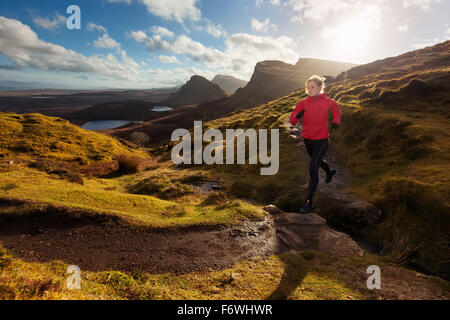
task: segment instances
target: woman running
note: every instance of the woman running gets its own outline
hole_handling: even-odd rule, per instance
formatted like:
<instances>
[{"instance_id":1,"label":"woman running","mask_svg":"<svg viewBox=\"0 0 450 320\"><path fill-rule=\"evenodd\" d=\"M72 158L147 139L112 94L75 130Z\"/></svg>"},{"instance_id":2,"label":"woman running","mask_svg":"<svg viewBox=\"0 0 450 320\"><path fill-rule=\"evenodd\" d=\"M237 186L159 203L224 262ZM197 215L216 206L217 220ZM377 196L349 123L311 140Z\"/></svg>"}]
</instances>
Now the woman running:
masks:
<instances>
[{"instance_id":1,"label":"woman running","mask_svg":"<svg viewBox=\"0 0 450 320\"><path fill-rule=\"evenodd\" d=\"M307 213L313 210L312 200L318 184L319 176L318 172L319 166L326 171L326 183L330 183L334 174L336 174L336 170L330 170L328 163L323 158L329 145L328 116L330 110L333 114L332 128L338 129L340 122L341 111L338 105L334 100L327 98L324 92L324 84L325 78L314 75L306 81L305 89L308 97L300 101L296 106L290 117L290 122L294 127L302 117L303 130L301 134L308 153L311 159L309 166L310 177L307 196L304 206L299 210L303 213Z\"/></svg>"}]
</instances>

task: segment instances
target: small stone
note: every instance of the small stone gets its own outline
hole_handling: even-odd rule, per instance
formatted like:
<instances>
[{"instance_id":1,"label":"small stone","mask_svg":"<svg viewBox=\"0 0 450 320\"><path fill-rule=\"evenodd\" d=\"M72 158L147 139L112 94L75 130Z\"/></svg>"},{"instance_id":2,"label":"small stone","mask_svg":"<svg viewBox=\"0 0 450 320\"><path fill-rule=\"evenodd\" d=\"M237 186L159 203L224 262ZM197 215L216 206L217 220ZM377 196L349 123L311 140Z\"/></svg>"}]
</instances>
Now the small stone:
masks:
<instances>
[{"instance_id":1,"label":"small stone","mask_svg":"<svg viewBox=\"0 0 450 320\"><path fill-rule=\"evenodd\" d=\"M216 294L220 293L220 289L215 286L213 286L210 290L210 291L212 294Z\"/></svg>"},{"instance_id":2,"label":"small stone","mask_svg":"<svg viewBox=\"0 0 450 320\"><path fill-rule=\"evenodd\" d=\"M279 214L283 212L279 209L279 208L272 204L271 204L269 205L268 205L264 207L263 206L263 210L264 210L269 213L272 214Z\"/></svg>"}]
</instances>

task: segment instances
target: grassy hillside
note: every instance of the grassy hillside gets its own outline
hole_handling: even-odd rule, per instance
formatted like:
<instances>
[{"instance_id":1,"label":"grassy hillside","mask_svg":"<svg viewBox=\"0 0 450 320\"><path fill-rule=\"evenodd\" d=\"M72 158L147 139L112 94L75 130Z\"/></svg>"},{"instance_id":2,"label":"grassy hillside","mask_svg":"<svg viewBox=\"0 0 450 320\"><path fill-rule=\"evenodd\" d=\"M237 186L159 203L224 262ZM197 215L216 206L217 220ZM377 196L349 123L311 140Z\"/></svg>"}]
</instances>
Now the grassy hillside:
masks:
<instances>
[{"instance_id":1,"label":"grassy hillside","mask_svg":"<svg viewBox=\"0 0 450 320\"><path fill-rule=\"evenodd\" d=\"M176 170L168 164L158 166L147 154L131 144L125 145L113 138L99 133L82 129L59 118L48 117L38 114L24 114L2 113L0 119L3 129L0 135L0 145L3 157L0 168L0 188L2 198L29 200L118 215L135 223L155 227L163 227L171 225L224 224L235 223L244 217L258 219L264 216L261 209L239 201L227 203L213 203L209 205L202 202L208 195L196 195L189 179L200 181L208 177L191 172L187 175ZM110 166L111 162L117 164L118 157L125 154L147 164L144 171L122 176L117 174L115 178L103 178L82 174L100 170L103 167L119 170L118 166Z\"/></svg>"},{"instance_id":2,"label":"grassy hillside","mask_svg":"<svg viewBox=\"0 0 450 320\"><path fill-rule=\"evenodd\" d=\"M338 101L343 111L341 128L332 134L331 141L340 161L352 174L352 184L347 191L354 193L377 205L383 212L383 223L373 228L363 228L338 221L332 222L359 234L379 244L383 253L402 263L412 262L431 272L449 278L450 238L450 204L448 196L450 192L450 123L448 115L448 87L450 76L448 65L441 62L450 60L450 40L442 44L354 68L340 75L326 89L330 96ZM284 210L298 210L304 196L299 186L306 183L308 159L296 149L287 134L280 134L280 171L274 176L259 176L259 166L249 165L203 166L207 170L227 179L227 192L242 198L251 198L263 204L274 203ZM277 128L299 100L305 96L301 89L285 97L247 110L236 111L223 118L211 121L203 125L203 129L212 128ZM368 99L368 92L378 92Z\"/></svg>"},{"instance_id":3,"label":"grassy hillside","mask_svg":"<svg viewBox=\"0 0 450 320\"><path fill-rule=\"evenodd\" d=\"M92 131L88 131L71 124L66 120L56 117L48 117L37 113L25 114L18 114L7 112L0 112L0 125L2 129L0 132L0 153L4 158L11 157L18 157L24 159L29 159L42 158L69 161L80 164L88 164L98 161L111 161L116 155L124 153L133 154L143 157L147 155L135 147L131 149L131 144L127 145L125 141L122 143L115 139Z\"/></svg>"},{"instance_id":4,"label":"grassy hillside","mask_svg":"<svg viewBox=\"0 0 450 320\"><path fill-rule=\"evenodd\" d=\"M16 258L8 251L0 248L0 267L2 274L0 281L0 299L267 299L444 299L450 287L447 282L436 277L421 275L393 264L391 259L367 254L362 257L340 258L311 250L298 253L291 252L264 258L245 259L226 269L184 274L163 273L153 274L139 271L125 272L116 270L92 271L82 271L82 285L80 290L70 290L66 288L67 264L61 261L54 261L42 263L29 262ZM20 167L4 169L1 173L2 188L10 198L28 198L59 205L63 204L118 216L135 224L164 227L193 223L230 223L245 218L259 219L260 215L255 213L255 207L241 200L251 198L262 204L275 202L284 209L297 209L302 200L299 185L307 182L306 158L285 133L280 131L280 171L274 176L260 176L258 166L243 165L174 167L165 153L146 170L133 174L107 178L83 176L84 185L65 182L31 168ZM305 95L299 90L289 96L249 110L238 111L226 118L205 124L204 128L245 128L249 127L270 128L279 128L285 116L289 114L295 102ZM380 292L368 290L365 285L367 265L377 264L383 269L383 283L389 284ZM226 188L221 192L213 192L209 196L196 192L191 185L212 180L218 181ZM0 210L7 217L34 213L39 204L27 203L21 206ZM199 208L210 207L198 216ZM180 210L188 213L179 215Z\"/></svg>"},{"instance_id":5,"label":"grassy hillside","mask_svg":"<svg viewBox=\"0 0 450 320\"><path fill-rule=\"evenodd\" d=\"M342 108L342 126L332 134L331 141L339 159L352 174L353 182L347 191L355 193L379 206L384 214L383 222L377 227L362 229L355 225L342 225L380 244L383 256L366 254L362 257L341 258L313 251L291 252L264 258L245 259L227 269L183 274L166 273L126 272L115 270L83 271L82 290L67 290L65 285L67 263L56 261L36 263L18 259L5 249L0 249L0 299L262 299L266 298L311 299L448 299L449 282L433 276L426 276L404 268L397 264L413 261L429 271L448 278L448 250L450 169L449 164L449 122L437 106L447 101L439 90L414 98L394 86L389 89L391 97L402 97L394 104L363 100L350 90L366 84L363 79L376 78L376 69L381 70L379 62L372 72L350 70L345 78L341 74L328 89L331 96L338 100ZM308 182L308 158L287 133L280 129L280 166L277 175L260 176L260 165L184 165L177 167L170 161L170 148L163 146L150 149L151 158L131 145L127 146L109 137L80 129L60 119L35 115L18 115L9 113L3 118L5 130L0 135L3 158L0 174L0 192L3 198L32 201L16 207L0 208L0 213L7 217L33 214L41 202L115 216L137 226L165 228L199 225L232 225L246 219L261 220L264 216L261 206L272 202L285 211L297 211L305 198L303 185ZM280 99L248 109L236 111L223 118L204 123L203 129L249 128L278 129L299 100L306 96L302 89ZM118 152L143 157L146 164L134 173L125 175L113 168L108 176L96 174L97 166L106 166L107 161L116 161ZM42 165L32 165L41 156L51 164L61 161L78 168L82 183L61 178L61 174ZM387 285L379 292L365 288L366 267L373 264L380 266L383 271L383 283ZM198 190L207 181L218 181L224 190L206 193ZM395 68L413 70L415 79L432 86L426 69L422 79L415 69L396 64ZM67 144L55 151L51 147L62 140ZM319 196L317 203L318 207L328 205ZM422 102L429 98L437 98L436 103ZM360 76L365 72L370 76Z\"/></svg>"},{"instance_id":6,"label":"grassy hillside","mask_svg":"<svg viewBox=\"0 0 450 320\"><path fill-rule=\"evenodd\" d=\"M353 174L354 180L352 191L372 201L384 211L385 223L375 230L371 230L371 236L379 240L383 239L383 251L402 262L411 260L429 270L449 277L450 209L449 195L450 191L450 101L448 96L450 79L450 40L437 45L354 68L338 76L328 89L330 95L344 106L342 126L333 139L340 157Z\"/></svg>"}]
</instances>

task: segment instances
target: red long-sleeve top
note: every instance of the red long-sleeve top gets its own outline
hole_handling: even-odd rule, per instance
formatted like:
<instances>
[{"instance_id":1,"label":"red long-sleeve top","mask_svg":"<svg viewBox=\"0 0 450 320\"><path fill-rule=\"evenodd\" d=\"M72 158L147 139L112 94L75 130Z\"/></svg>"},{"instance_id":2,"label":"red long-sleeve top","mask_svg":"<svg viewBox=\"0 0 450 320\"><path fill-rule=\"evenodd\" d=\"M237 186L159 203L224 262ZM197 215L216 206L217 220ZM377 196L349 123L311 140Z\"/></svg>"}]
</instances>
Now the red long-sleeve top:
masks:
<instances>
[{"instance_id":1,"label":"red long-sleeve top","mask_svg":"<svg viewBox=\"0 0 450 320\"><path fill-rule=\"evenodd\" d=\"M305 111L302 118L303 129L301 135L304 139L319 140L329 137L328 122L328 113L330 110L333 114L333 123L340 125L340 121L341 111L339 105L334 100L327 98L325 93L323 93L318 96L313 97L309 96L298 103L290 116L290 123L295 126L300 121L296 117L299 112Z\"/></svg>"}]
</instances>

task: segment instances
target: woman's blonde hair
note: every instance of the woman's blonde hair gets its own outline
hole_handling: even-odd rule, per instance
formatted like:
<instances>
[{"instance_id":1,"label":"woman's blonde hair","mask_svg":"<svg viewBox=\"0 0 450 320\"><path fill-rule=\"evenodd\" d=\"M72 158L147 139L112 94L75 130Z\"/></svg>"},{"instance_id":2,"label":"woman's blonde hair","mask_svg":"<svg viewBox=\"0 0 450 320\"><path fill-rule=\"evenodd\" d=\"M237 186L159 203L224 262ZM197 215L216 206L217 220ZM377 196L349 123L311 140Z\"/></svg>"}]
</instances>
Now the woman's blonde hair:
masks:
<instances>
[{"instance_id":1,"label":"woman's blonde hair","mask_svg":"<svg viewBox=\"0 0 450 320\"><path fill-rule=\"evenodd\" d=\"M317 85L322 87L320 92L321 94L324 93L325 85L324 81L325 83L326 78L318 76L319 75L312 75L305 83L305 91L308 95L309 94L307 86L310 81L314 81Z\"/></svg>"}]
</instances>

